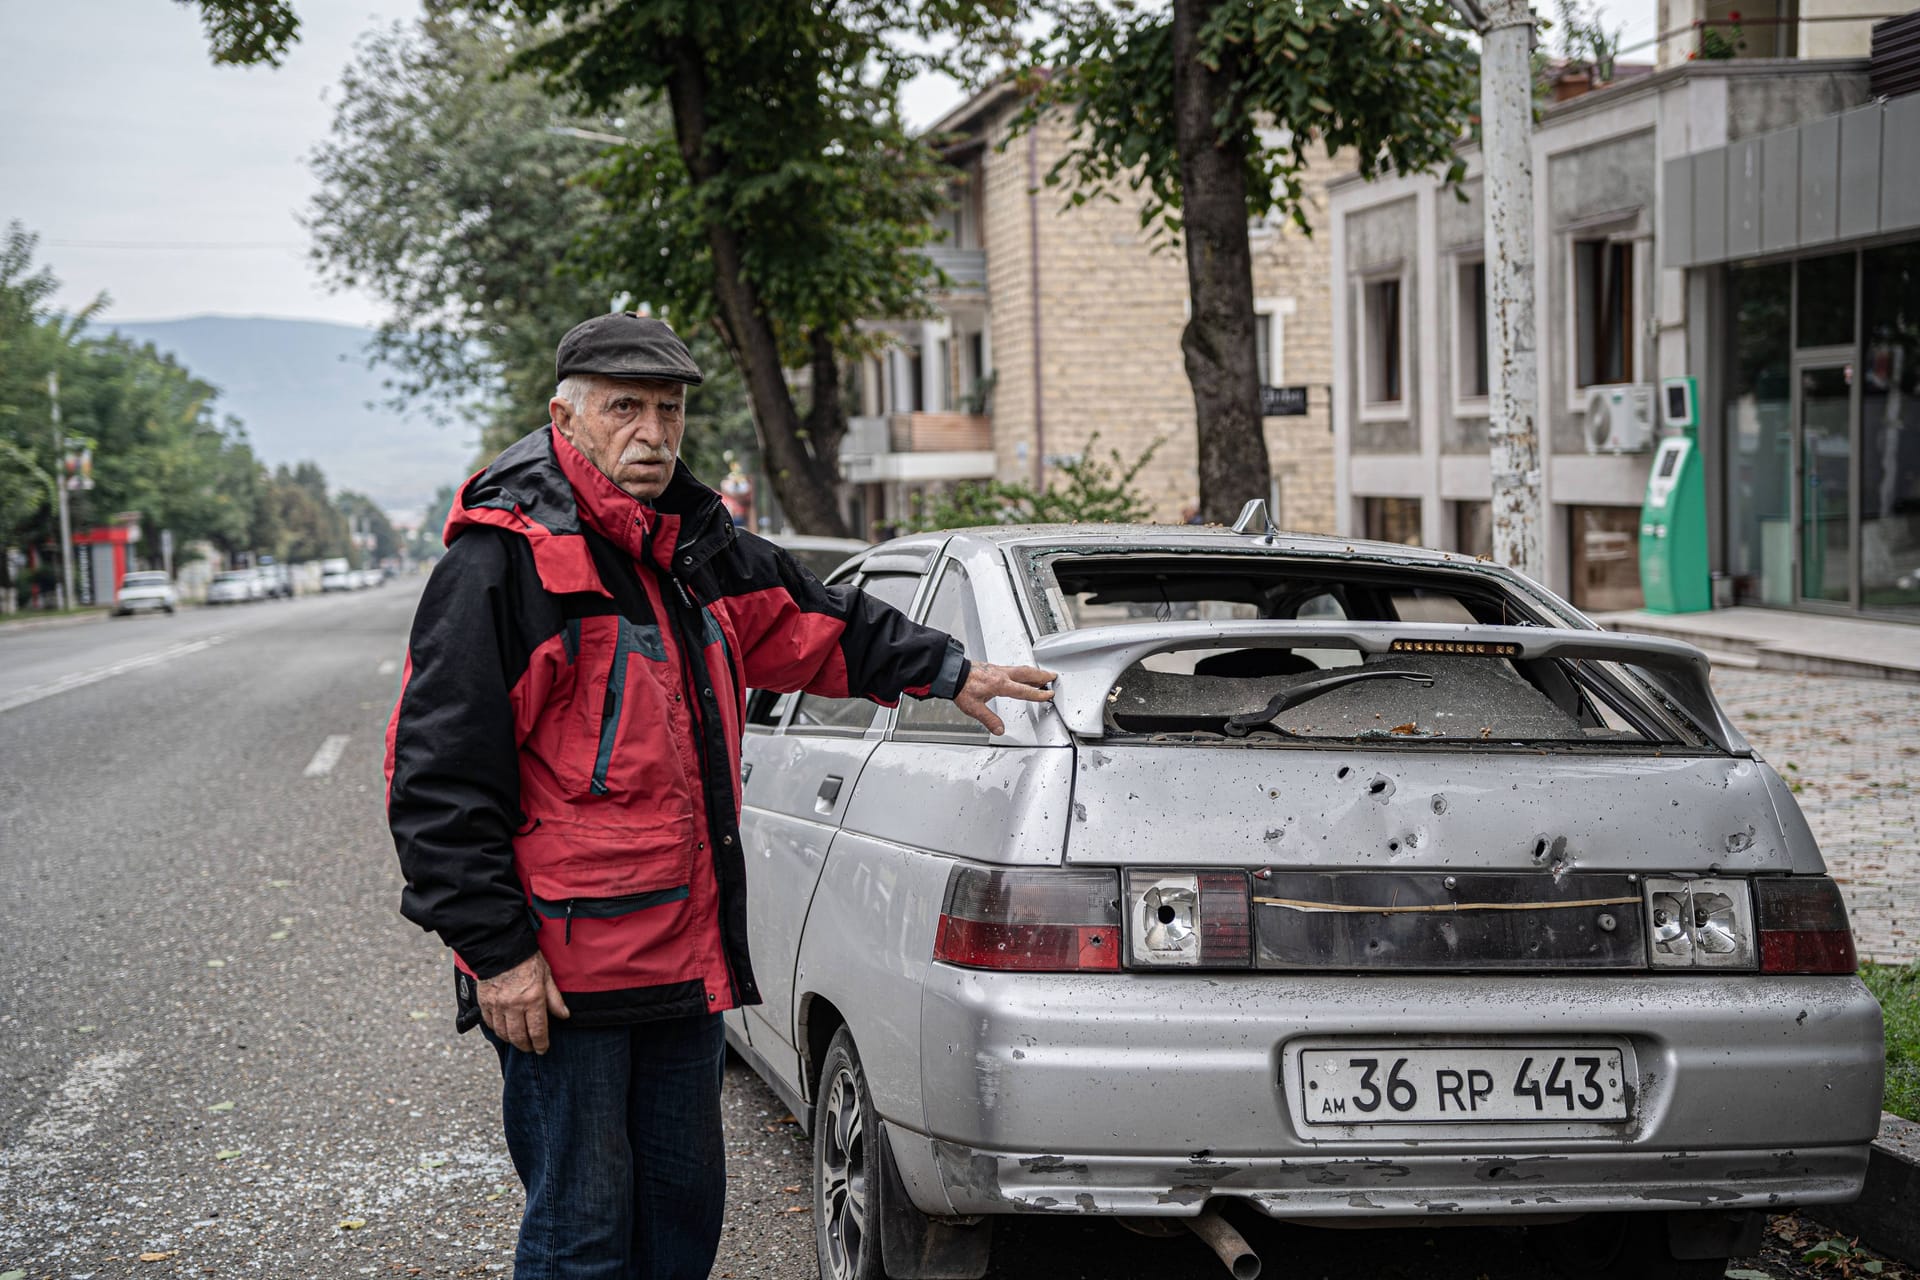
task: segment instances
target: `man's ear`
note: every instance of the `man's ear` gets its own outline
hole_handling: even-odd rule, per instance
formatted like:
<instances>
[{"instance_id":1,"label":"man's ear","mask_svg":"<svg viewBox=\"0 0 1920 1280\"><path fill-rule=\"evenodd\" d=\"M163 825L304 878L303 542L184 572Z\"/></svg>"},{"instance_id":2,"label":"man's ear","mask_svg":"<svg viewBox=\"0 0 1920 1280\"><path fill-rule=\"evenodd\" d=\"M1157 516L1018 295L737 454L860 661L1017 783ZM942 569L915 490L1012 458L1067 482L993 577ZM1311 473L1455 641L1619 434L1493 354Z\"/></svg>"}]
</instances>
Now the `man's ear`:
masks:
<instances>
[{"instance_id":1,"label":"man's ear","mask_svg":"<svg viewBox=\"0 0 1920 1280\"><path fill-rule=\"evenodd\" d=\"M574 439L573 430L574 409L570 402L563 398L556 396L549 401L549 411L551 420L561 435L571 443Z\"/></svg>"}]
</instances>

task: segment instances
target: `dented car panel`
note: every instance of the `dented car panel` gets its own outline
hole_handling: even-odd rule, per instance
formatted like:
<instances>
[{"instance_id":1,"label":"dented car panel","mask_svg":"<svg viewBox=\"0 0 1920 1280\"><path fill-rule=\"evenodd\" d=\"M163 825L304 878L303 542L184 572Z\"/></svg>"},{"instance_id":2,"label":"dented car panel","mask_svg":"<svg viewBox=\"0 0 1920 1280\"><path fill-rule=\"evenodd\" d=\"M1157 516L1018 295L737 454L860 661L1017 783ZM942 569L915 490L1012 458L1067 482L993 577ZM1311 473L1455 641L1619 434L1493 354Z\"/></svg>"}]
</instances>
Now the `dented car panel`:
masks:
<instances>
[{"instance_id":1,"label":"dented car panel","mask_svg":"<svg viewBox=\"0 0 1920 1280\"><path fill-rule=\"evenodd\" d=\"M784 713L750 725L744 798L750 899L786 903L801 933L778 998L728 1034L806 1122L825 1042L843 1025L854 1041L904 1194L925 1214L1087 1213L1192 1217L1224 1197L1291 1219L1366 1217L1386 1225L1458 1214L1558 1218L1597 1210L1751 1208L1844 1201L1859 1191L1878 1118L1883 1054L1878 1006L1855 977L1837 893L1822 916L1825 863L1789 789L1721 713L1696 649L1599 632L1561 600L1496 566L1411 548L1200 529L1074 527L925 534L877 549L864 563L925 568L914 616L960 635L974 658L1058 669L1055 703L999 705L1007 730L997 738L906 704L836 736ZM781 857L771 808L796 794L820 861ZM1465 737L1441 713L1511 692L1513 714ZM1759 929L1782 919L1810 931L1768 951ZM1265 707L1316 682L1341 686L1270 714ZM837 804L810 805L818 784L845 774ZM1127 555L1155 556L1154 573L1127 580ZM1242 592L1229 571L1244 561L1259 568ZM843 769L851 739L872 748ZM1502 663L1493 683L1467 663Z\"/></svg>"},{"instance_id":2,"label":"dented car panel","mask_svg":"<svg viewBox=\"0 0 1920 1280\"><path fill-rule=\"evenodd\" d=\"M1067 860L1105 864L1167 860L1169 848L1179 849L1178 861L1199 864L1382 870L1417 866L1546 871L1789 871L1815 875L1825 868L1810 837L1792 841L1776 814L1770 768L1749 758L1708 755L1611 756L1515 752L1385 751L1328 746L1210 744L1190 747L1090 742L1075 753L1075 786Z\"/></svg>"}]
</instances>

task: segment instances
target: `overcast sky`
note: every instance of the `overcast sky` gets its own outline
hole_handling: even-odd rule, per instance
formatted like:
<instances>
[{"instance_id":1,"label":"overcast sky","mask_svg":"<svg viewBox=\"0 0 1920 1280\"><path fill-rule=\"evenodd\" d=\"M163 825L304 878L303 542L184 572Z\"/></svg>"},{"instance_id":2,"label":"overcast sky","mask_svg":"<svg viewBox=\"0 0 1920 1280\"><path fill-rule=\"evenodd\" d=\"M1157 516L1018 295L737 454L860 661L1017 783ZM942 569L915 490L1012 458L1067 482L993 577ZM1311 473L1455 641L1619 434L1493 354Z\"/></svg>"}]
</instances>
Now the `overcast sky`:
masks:
<instances>
[{"instance_id":1,"label":"overcast sky","mask_svg":"<svg viewBox=\"0 0 1920 1280\"><path fill-rule=\"evenodd\" d=\"M380 305L367 295L328 292L305 259L306 237L296 218L315 186L304 160L330 128L329 94L361 33L419 13L418 0L299 0L303 37L279 70L214 67L209 61L196 9L167 0L0 0L0 223L17 220L41 236L41 257L63 281L57 304L72 309L106 290L113 320L153 320L212 313L378 323ZM1625 25L1625 46L1654 35L1654 0L1613 0L1602 7L1609 23ZM906 104L910 120L928 124L956 101L950 85L915 85Z\"/></svg>"}]
</instances>

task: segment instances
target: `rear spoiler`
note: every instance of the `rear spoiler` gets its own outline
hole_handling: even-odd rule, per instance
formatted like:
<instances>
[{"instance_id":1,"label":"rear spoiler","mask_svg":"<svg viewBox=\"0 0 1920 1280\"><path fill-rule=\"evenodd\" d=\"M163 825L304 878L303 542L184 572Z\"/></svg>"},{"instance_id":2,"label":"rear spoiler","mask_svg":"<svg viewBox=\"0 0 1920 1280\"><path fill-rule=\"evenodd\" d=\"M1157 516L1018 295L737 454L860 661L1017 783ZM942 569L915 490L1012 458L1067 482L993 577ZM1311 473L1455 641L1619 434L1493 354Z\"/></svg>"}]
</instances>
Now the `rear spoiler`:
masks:
<instances>
[{"instance_id":1,"label":"rear spoiler","mask_svg":"<svg viewBox=\"0 0 1920 1280\"><path fill-rule=\"evenodd\" d=\"M1734 754L1747 754L1750 745L1728 720L1710 690L1708 657L1694 646L1671 639L1598 630L1482 625L1324 621L1239 620L1144 623L1082 629L1046 635L1033 643L1034 662L1059 674L1053 705L1071 732L1083 738L1103 737L1106 696L1127 668L1154 654L1176 650L1257 648L1356 649L1367 655L1412 652L1492 653L1522 659L1592 659L1632 665L1719 747Z\"/></svg>"}]
</instances>

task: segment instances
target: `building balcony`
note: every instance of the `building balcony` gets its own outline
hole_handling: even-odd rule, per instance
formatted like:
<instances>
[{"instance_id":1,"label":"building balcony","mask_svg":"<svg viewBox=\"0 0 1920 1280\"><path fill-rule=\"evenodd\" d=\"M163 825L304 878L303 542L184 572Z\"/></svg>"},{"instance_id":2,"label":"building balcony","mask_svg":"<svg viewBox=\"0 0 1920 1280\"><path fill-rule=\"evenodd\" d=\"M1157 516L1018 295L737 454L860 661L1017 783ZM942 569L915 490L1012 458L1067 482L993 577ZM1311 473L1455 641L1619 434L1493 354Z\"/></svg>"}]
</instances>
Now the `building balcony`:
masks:
<instances>
[{"instance_id":1,"label":"building balcony","mask_svg":"<svg viewBox=\"0 0 1920 1280\"><path fill-rule=\"evenodd\" d=\"M986 288L986 254L984 249L966 249L943 245L930 245L917 250L933 265L945 273L949 281L943 291L950 294L984 295Z\"/></svg>"},{"instance_id":2,"label":"building balcony","mask_svg":"<svg viewBox=\"0 0 1920 1280\"><path fill-rule=\"evenodd\" d=\"M852 416L839 453L843 479L856 482L893 481L913 482L990 478L994 472L991 420L988 416L953 412L916 412L883 416Z\"/></svg>"},{"instance_id":3,"label":"building balcony","mask_svg":"<svg viewBox=\"0 0 1920 1280\"><path fill-rule=\"evenodd\" d=\"M895 452L942 452L987 451L992 449L991 419L985 415L956 412L915 412L891 415L888 420L889 448Z\"/></svg>"}]
</instances>

